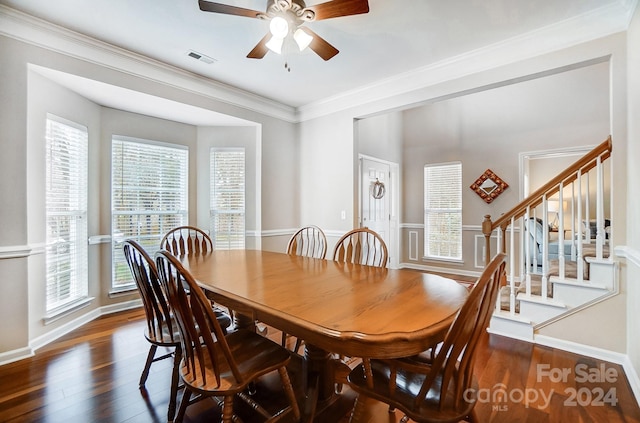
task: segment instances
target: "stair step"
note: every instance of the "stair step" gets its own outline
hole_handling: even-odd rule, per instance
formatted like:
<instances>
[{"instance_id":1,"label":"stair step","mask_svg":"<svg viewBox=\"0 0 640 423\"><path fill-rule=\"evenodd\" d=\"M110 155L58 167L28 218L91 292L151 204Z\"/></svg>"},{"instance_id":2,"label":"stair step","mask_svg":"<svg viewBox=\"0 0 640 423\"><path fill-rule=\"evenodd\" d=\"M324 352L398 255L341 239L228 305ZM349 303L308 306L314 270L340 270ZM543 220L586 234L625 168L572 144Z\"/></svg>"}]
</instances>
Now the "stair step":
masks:
<instances>
[{"instance_id":1,"label":"stair step","mask_svg":"<svg viewBox=\"0 0 640 423\"><path fill-rule=\"evenodd\" d=\"M518 293L517 299L522 302L527 302L544 305L544 306L562 308L566 308L566 304L553 298L545 298L539 295L527 295L523 293Z\"/></svg>"},{"instance_id":2,"label":"stair step","mask_svg":"<svg viewBox=\"0 0 640 423\"><path fill-rule=\"evenodd\" d=\"M580 281L567 279L563 280L552 278L551 280L554 285L554 298L559 301L561 301L572 307L575 307L593 300L609 292L609 287L605 284L596 283L591 281Z\"/></svg>"},{"instance_id":3,"label":"stair step","mask_svg":"<svg viewBox=\"0 0 640 423\"><path fill-rule=\"evenodd\" d=\"M533 323L529 320L517 314L512 314L507 311L495 311L491 319L490 325L488 329L488 332L495 334L521 339L529 341L533 340Z\"/></svg>"},{"instance_id":4,"label":"stair step","mask_svg":"<svg viewBox=\"0 0 640 423\"><path fill-rule=\"evenodd\" d=\"M519 311L521 316L526 316L526 318L536 323L543 322L567 311L570 308L564 303L552 298L546 298L539 296L519 294L517 299L520 303Z\"/></svg>"}]
</instances>

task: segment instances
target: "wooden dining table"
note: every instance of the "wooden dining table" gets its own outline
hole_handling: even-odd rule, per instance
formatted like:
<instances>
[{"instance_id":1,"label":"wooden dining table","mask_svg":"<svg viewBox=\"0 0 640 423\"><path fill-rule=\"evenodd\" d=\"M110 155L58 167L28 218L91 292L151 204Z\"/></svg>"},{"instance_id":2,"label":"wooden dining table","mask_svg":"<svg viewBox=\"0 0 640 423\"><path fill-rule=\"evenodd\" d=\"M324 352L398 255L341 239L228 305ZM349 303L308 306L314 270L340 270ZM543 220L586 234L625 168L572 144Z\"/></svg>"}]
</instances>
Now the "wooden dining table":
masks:
<instances>
[{"instance_id":1,"label":"wooden dining table","mask_svg":"<svg viewBox=\"0 0 640 423\"><path fill-rule=\"evenodd\" d=\"M352 357L381 358L405 357L422 352L441 340L467 296L467 289L453 280L436 275L410 270L397 270L323 260L259 250L215 250L207 254L180 256L181 263L211 298L235 312L237 326L250 327L258 321L304 340L306 369L313 377L309 377L313 400L318 402L329 401L333 395L337 368L335 354Z\"/></svg>"}]
</instances>

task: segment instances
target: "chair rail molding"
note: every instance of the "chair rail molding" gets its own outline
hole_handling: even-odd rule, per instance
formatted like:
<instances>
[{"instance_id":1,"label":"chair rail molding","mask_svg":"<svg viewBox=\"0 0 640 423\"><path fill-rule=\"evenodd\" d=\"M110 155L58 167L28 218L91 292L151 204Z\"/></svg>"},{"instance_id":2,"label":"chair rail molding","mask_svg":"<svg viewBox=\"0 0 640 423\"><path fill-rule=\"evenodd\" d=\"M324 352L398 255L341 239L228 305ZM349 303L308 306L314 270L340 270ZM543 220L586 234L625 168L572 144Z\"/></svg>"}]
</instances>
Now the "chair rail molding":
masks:
<instances>
[{"instance_id":1,"label":"chair rail molding","mask_svg":"<svg viewBox=\"0 0 640 423\"><path fill-rule=\"evenodd\" d=\"M45 243L38 243L36 244L19 245L11 246L0 246L0 260L5 259L12 259L28 257L34 255L40 254L44 254L45 250Z\"/></svg>"},{"instance_id":2,"label":"chair rail molding","mask_svg":"<svg viewBox=\"0 0 640 423\"><path fill-rule=\"evenodd\" d=\"M640 250L634 248L629 246L618 246L614 249L616 256L627 259L629 261L636 267L640 267Z\"/></svg>"}]
</instances>

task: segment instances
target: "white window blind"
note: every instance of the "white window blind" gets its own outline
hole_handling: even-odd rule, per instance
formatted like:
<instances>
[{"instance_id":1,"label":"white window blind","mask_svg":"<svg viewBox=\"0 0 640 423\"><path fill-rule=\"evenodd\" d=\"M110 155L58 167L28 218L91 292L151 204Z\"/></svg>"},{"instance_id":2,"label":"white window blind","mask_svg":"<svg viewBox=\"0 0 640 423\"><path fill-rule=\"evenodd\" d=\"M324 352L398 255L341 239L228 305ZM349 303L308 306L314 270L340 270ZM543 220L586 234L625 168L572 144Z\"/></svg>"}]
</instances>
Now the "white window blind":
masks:
<instances>
[{"instance_id":1,"label":"white window blind","mask_svg":"<svg viewBox=\"0 0 640 423\"><path fill-rule=\"evenodd\" d=\"M133 239L139 242L152 256L159 248L160 240L167 231L177 226L186 225L188 220L188 151L186 147L162 145L142 140L116 136L112 140L112 248L113 266L112 289L121 290L131 288L133 281L122 252L122 240Z\"/></svg>"},{"instance_id":2,"label":"white window blind","mask_svg":"<svg viewBox=\"0 0 640 423\"><path fill-rule=\"evenodd\" d=\"M432 258L453 259L462 259L462 163L446 163L444 164L426 165L424 169L424 186L425 232L424 241L425 255Z\"/></svg>"},{"instance_id":3,"label":"white window blind","mask_svg":"<svg viewBox=\"0 0 640 423\"><path fill-rule=\"evenodd\" d=\"M211 177L210 186L210 227L215 249L245 249L245 149L219 149L213 148L210 152L210 173Z\"/></svg>"},{"instance_id":4,"label":"white window blind","mask_svg":"<svg viewBox=\"0 0 640 423\"><path fill-rule=\"evenodd\" d=\"M88 173L88 132L86 128L52 115L47 115L46 128L46 262L46 310L48 314L56 314L56 310L63 309L88 295L88 269L87 262L88 248L87 199L88 187L87 183Z\"/></svg>"}]
</instances>

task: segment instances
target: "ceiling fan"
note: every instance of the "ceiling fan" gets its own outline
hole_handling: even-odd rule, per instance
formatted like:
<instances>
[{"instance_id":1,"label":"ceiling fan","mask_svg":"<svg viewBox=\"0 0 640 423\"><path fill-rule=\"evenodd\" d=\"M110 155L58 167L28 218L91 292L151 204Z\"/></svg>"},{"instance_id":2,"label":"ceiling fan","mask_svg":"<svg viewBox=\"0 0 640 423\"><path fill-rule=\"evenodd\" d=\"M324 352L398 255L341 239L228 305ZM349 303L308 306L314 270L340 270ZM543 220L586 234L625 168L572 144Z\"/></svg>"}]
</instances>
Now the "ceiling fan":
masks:
<instances>
[{"instance_id":1,"label":"ceiling fan","mask_svg":"<svg viewBox=\"0 0 640 423\"><path fill-rule=\"evenodd\" d=\"M369 9L368 0L335 0L307 7L303 0L267 0L266 12L259 11L203 0L199 0L199 6L202 11L241 16L266 20L270 21L270 30L248 54L248 58L262 59L269 50L281 54L285 39L292 37L301 51L308 47L326 61L338 54L339 50L304 25L305 23L332 18L368 13Z\"/></svg>"}]
</instances>

